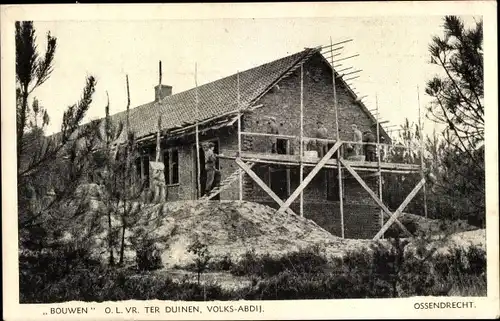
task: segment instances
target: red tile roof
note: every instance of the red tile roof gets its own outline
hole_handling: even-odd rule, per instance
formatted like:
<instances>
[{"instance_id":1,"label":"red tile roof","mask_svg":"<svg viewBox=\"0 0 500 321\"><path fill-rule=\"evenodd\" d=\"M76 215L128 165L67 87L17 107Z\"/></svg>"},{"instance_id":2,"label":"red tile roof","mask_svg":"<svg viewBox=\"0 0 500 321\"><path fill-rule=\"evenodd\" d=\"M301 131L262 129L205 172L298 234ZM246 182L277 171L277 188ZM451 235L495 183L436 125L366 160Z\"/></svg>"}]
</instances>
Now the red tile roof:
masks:
<instances>
[{"instance_id":1,"label":"red tile roof","mask_svg":"<svg viewBox=\"0 0 500 321\"><path fill-rule=\"evenodd\" d=\"M130 109L130 126L137 138L156 133L159 115L162 115L162 130L170 129L184 126L195 122L196 116L196 89L198 93L199 100L198 109L198 117L200 121L235 111L237 107L237 73L230 76L202 85L192 89L163 98L160 103L152 102ZM320 51L318 49L305 49L305 50L239 73L240 91L240 98L241 106L249 106L270 88L303 60L308 58L313 54ZM126 111L111 115L114 122L126 121ZM125 132L123 132L121 138L125 138Z\"/></svg>"}]
</instances>

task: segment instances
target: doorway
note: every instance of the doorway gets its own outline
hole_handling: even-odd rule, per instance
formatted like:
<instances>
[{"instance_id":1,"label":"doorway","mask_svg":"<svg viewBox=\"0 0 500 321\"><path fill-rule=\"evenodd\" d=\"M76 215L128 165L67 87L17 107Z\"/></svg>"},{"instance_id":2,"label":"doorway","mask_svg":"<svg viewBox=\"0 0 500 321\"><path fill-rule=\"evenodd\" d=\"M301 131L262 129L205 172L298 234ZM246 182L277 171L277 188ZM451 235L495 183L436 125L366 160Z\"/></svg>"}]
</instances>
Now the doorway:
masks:
<instances>
[{"instance_id":1,"label":"doorway","mask_svg":"<svg viewBox=\"0 0 500 321\"><path fill-rule=\"evenodd\" d=\"M198 199L198 195L201 197L206 194L206 181L207 177L205 169L205 153L203 149L202 144L206 142L212 142L214 145L214 153L219 155L219 142L216 138L212 140L207 140L200 142L199 151L200 177L200 186L201 190L198 194L198 166L197 160L196 149L196 145L193 146L193 156L194 164L193 168L195 169L194 173L194 183L195 199ZM220 182L220 175L218 178L216 172L216 176L214 179L214 185L212 185L212 189L217 185L216 183ZM219 164L219 160L220 159L216 158L215 166L218 171L220 169ZM220 200L220 193L212 198L212 200Z\"/></svg>"}]
</instances>

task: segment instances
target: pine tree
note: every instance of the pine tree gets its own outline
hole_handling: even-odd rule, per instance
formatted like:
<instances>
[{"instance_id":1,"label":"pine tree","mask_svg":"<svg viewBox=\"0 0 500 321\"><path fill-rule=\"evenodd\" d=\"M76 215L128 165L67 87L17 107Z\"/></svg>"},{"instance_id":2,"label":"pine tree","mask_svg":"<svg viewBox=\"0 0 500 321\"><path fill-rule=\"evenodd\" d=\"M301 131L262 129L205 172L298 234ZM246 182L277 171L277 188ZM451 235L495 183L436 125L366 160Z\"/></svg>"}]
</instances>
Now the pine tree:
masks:
<instances>
[{"instance_id":1,"label":"pine tree","mask_svg":"<svg viewBox=\"0 0 500 321\"><path fill-rule=\"evenodd\" d=\"M30 106L29 101L35 90L48 81L53 71L57 40L48 32L46 52L40 53L36 43L36 32L32 21L24 21L15 23L16 55L16 114L17 136L17 168L19 224L21 239L41 240L33 233L40 231L47 234L47 228L52 229L64 225L62 219L76 216L84 211L83 204L76 204L72 198L88 163L88 156L94 148L96 123L91 123L81 127L82 121L90 106L95 89L96 83L94 76L87 77L82 96L78 102L65 110L60 133L49 137L45 136L44 132L50 120L48 110L34 97ZM67 209L72 207L72 212L68 214Z\"/></svg>"},{"instance_id":2,"label":"pine tree","mask_svg":"<svg viewBox=\"0 0 500 321\"><path fill-rule=\"evenodd\" d=\"M466 28L464 22L457 16L445 16L444 21L444 37L434 37L428 49L431 55L431 63L441 67L442 76L436 76L427 82L426 93L434 99L428 108L428 118L446 126L442 136L446 141L447 145L441 169L447 173L443 177L441 193L452 199L456 206L460 206L460 211L465 213L475 224L484 225L485 205L484 122L484 76L483 53L483 20L478 20L472 28Z\"/></svg>"}]
</instances>

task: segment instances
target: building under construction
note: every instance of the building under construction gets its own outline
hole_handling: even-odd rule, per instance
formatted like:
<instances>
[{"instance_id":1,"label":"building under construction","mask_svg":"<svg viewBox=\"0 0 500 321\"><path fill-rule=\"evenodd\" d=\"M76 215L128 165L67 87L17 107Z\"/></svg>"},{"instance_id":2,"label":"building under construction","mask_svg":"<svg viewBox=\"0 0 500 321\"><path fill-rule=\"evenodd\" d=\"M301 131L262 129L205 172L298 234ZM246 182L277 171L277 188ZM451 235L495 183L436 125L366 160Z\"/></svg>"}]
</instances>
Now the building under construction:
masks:
<instances>
[{"instance_id":1,"label":"building under construction","mask_svg":"<svg viewBox=\"0 0 500 321\"><path fill-rule=\"evenodd\" d=\"M160 145L160 161L164 163L166 190L165 197L166 201L187 200L242 200L262 203L294 215L301 215L313 220L332 234L348 238L379 238L392 223L400 224L397 219L405 204L393 213L381 201L383 191L381 173L386 172L406 174L421 173L421 165L386 162L381 152L377 153L377 161L369 161L350 155L353 137L351 125L356 124L361 131L371 130L377 137L379 151L391 144L390 138L377 119L350 88L341 72L333 72L334 61L325 57L325 47L333 57L334 46L311 48L242 72L172 95L172 87L160 83L155 89L155 101L129 110L129 127L137 136L142 155L136 161L137 174L149 181L150 166ZM207 194L204 187L204 152L200 145L209 141L213 142L218 156L216 166L222 176L220 185ZM327 140L315 139L318 120L322 121L328 132ZM271 116L276 120L279 134L268 134L268 122ZM319 140L327 146L327 154L318 156L314 153ZM404 203L408 203L425 183L423 178ZM117 120L124 121L125 112L112 116Z\"/></svg>"}]
</instances>

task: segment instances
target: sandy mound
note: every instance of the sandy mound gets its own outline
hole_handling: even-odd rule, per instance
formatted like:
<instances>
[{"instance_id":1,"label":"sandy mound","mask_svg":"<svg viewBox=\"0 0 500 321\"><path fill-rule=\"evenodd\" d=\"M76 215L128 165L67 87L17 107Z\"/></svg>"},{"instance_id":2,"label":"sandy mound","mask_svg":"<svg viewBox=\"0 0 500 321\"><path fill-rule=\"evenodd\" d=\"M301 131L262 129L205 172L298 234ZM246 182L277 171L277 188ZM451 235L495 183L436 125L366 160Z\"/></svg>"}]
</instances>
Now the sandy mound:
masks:
<instances>
[{"instance_id":1,"label":"sandy mound","mask_svg":"<svg viewBox=\"0 0 500 321\"><path fill-rule=\"evenodd\" d=\"M420 232L426 235L433 235L446 233L447 234L452 234L466 231L470 231L477 230L478 228L469 224L464 220L443 220L426 218L423 216L409 213L405 213L399 219L406 227L414 233L418 234Z\"/></svg>"},{"instance_id":2,"label":"sandy mound","mask_svg":"<svg viewBox=\"0 0 500 321\"><path fill-rule=\"evenodd\" d=\"M149 206L143 209L145 220L142 224L141 230L150 238L163 240L154 242L161 248L163 263L167 266L190 264L193 258L188 252L188 247L197 239L206 246L214 258L221 258L228 255L233 261L240 259L241 255L250 250L254 250L256 254L264 254L279 255L300 250L312 246L319 246L327 256L335 256L343 254L347 251L369 246L370 240L351 240L335 237L312 221L298 216L278 213L272 208L256 203L241 201L220 202L216 201L204 202L171 202L159 205Z\"/></svg>"}]
</instances>

